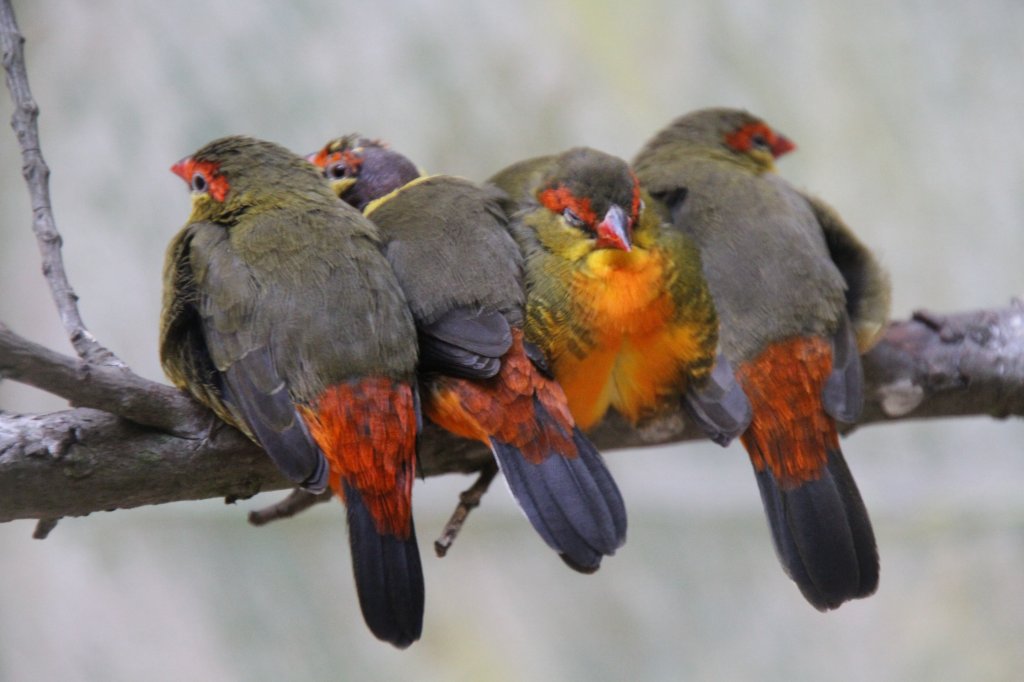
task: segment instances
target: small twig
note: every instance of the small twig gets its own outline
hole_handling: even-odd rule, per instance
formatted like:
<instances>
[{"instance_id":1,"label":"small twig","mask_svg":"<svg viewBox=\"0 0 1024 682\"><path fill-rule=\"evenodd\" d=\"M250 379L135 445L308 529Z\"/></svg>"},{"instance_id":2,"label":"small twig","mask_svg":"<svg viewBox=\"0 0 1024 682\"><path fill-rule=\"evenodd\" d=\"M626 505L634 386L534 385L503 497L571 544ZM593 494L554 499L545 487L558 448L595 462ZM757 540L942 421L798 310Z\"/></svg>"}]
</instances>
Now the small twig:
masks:
<instances>
[{"instance_id":1,"label":"small twig","mask_svg":"<svg viewBox=\"0 0 1024 682\"><path fill-rule=\"evenodd\" d=\"M458 535L471 510L479 505L483 496L498 472L497 464L492 460L483 466L477 479L471 487L461 493L459 497L459 503L444 528L441 535L434 543L435 552L438 557L445 556Z\"/></svg>"},{"instance_id":2,"label":"small twig","mask_svg":"<svg viewBox=\"0 0 1024 682\"><path fill-rule=\"evenodd\" d=\"M255 526L262 526L277 520L292 517L319 503L332 499L334 491L328 490L318 494L311 493L301 488L296 488L285 498L274 504L264 508L250 512L248 518L249 523Z\"/></svg>"},{"instance_id":3,"label":"small twig","mask_svg":"<svg viewBox=\"0 0 1024 682\"><path fill-rule=\"evenodd\" d=\"M38 520L32 538L42 540L47 538L51 531L55 529L60 519L58 518L47 518Z\"/></svg>"},{"instance_id":4,"label":"small twig","mask_svg":"<svg viewBox=\"0 0 1024 682\"><path fill-rule=\"evenodd\" d=\"M23 161L23 175L28 186L33 214L33 228L42 257L42 270L48 283L62 323L78 356L91 363L120 366L125 366L113 353L104 347L90 334L81 318L77 305L77 298L67 278L61 252L62 241L53 216L48 183L50 171L42 156L37 125L39 109L31 94L26 70L23 45L25 41L18 28L10 0L0 0L0 44L7 85L14 105L11 125L18 139Z\"/></svg>"}]
</instances>

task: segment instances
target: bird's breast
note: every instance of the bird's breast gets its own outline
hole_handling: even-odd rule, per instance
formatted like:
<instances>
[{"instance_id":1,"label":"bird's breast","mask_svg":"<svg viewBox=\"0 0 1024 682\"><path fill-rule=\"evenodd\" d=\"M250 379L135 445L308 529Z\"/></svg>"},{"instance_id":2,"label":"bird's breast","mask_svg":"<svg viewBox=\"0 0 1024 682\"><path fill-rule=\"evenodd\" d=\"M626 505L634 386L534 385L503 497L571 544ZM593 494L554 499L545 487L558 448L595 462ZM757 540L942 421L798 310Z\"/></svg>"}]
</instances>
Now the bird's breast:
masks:
<instances>
[{"instance_id":1,"label":"bird's breast","mask_svg":"<svg viewBox=\"0 0 1024 682\"><path fill-rule=\"evenodd\" d=\"M630 252L603 250L594 253L574 276L572 295L576 304L576 316L592 342L583 353L564 353L555 361L555 375L565 391L572 413L581 427L587 428L598 421L609 407L614 407L633 422L657 408L664 395L682 389L681 374L693 355L696 336L691 324L677 324L675 306L668 280L668 264L661 252L636 249Z\"/></svg>"},{"instance_id":2,"label":"bird's breast","mask_svg":"<svg viewBox=\"0 0 1024 682\"><path fill-rule=\"evenodd\" d=\"M589 321L588 326L603 343L614 343L628 336L649 334L664 326L674 315L674 305L666 283L666 259L660 251L637 249L628 252L611 249L596 250L586 260L584 266L575 273L572 285L572 297L581 304L580 315Z\"/></svg>"}]
</instances>

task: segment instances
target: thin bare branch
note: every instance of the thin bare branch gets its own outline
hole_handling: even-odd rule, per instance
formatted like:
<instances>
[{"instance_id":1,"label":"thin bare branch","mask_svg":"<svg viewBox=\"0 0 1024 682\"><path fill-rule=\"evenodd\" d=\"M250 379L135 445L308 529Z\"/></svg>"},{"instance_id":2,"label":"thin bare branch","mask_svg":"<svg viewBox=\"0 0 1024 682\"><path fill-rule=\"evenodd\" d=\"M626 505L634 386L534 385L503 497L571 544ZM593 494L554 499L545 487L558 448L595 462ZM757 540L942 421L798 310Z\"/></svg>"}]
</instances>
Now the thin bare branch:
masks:
<instances>
[{"instance_id":1,"label":"thin bare branch","mask_svg":"<svg viewBox=\"0 0 1024 682\"><path fill-rule=\"evenodd\" d=\"M248 517L249 523L255 526L261 526L281 519L290 518L321 502L331 500L334 493L330 490L318 494L309 492L301 488L295 488L288 496L273 505L250 512Z\"/></svg>"},{"instance_id":2,"label":"thin bare branch","mask_svg":"<svg viewBox=\"0 0 1024 682\"><path fill-rule=\"evenodd\" d=\"M482 468L478 477L471 487L460 493L459 502L457 506L438 539L434 543L435 552L438 557L444 557L456 539L471 511L478 506L498 472L497 464L493 461Z\"/></svg>"},{"instance_id":3,"label":"thin bare branch","mask_svg":"<svg viewBox=\"0 0 1024 682\"><path fill-rule=\"evenodd\" d=\"M24 38L19 31L10 0L0 0L0 45L7 83L14 105L11 125L18 139L23 161L23 175L28 186L33 214L33 228L42 257L42 268L62 323L77 354L86 361L97 364L123 366L122 362L89 333L78 311L77 298L66 276L61 251L62 240L53 217L49 189L49 169L42 156L37 123L39 109L31 94L25 65L24 50Z\"/></svg>"},{"instance_id":4,"label":"thin bare branch","mask_svg":"<svg viewBox=\"0 0 1024 682\"><path fill-rule=\"evenodd\" d=\"M54 519L49 518L45 519L40 519L37 523L34 531L32 535L33 539L46 539L59 523L59 519Z\"/></svg>"}]
</instances>

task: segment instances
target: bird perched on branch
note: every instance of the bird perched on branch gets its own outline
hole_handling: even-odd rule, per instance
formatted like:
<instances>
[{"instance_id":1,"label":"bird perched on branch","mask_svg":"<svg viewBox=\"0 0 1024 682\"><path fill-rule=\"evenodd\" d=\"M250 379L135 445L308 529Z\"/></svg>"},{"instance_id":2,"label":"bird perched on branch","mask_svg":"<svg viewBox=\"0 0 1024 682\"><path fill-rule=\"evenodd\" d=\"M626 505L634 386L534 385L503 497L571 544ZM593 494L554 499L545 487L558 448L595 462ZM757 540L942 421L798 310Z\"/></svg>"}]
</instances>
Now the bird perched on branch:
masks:
<instances>
[{"instance_id":1,"label":"bird perched on branch","mask_svg":"<svg viewBox=\"0 0 1024 682\"><path fill-rule=\"evenodd\" d=\"M775 172L774 160L795 148L793 143L756 117L737 109L707 109L684 115L656 134L635 158L636 173L677 229L697 242L721 322L721 345L753 407L753 420L740 439L750 455L776 549L786 571L810 603L820 610L837 608L845 601L874 593L879 573L878 555L869 516L839 447L836 422L855 423L862 407L862 372L858 353L867 349L882 331L888 314L889 282L881 266L828 205L793 188Z\"/></svg>"},{"instance_id":2,"label":"bird perched on branch","mask_svg":"<svg viewBox=\"0 0 1024 682\"><path fill-rule=\"evenodd\" d=\"M410 304L419 333L420 361L425 413L434 423L460 436L483 442L491 449L518 504L541 537L573 568L589 573L625 542L626 514L621 495L599 453L574 423L560 386L547 375L543 357L524 339L521 257L493 191L451 176L423 176L407 158L375 141L350 136L335 140L310 157L323 171L341 197L364 211L377 224L386 240L385 251Z\"/></svg>"},{"instance_id":3,"label":"bird perched on branch","mask_svg":"<svg viewBox=\"0 0 1024 682\"><path fill-rule=\"evenodd\" d=\"M274 144L245 137L227 137L211 142L171 168L192 188L192 212L188 222L170 244L165 267L160 349L162 364L170 379L263 447L286 477L314 492L329 485L346 504L353 567L360 604L366 623L377 637L403 648L420 637L425 592L411 509L418 413L414 384L417 348L413 319L396 279L381 253L377 227L337 198L309 162Z\"/></svg>"},{"instance_id":4,"label":"bird perched on branch","mask_svg":"<svg viewBox=\"0 0 1024 682\"><path fill-rule=\"evenodd\" d=\"M645 207L645 194L626 161L591 148L574 148L557 155L524 160L497 173L488 181L506 191L512 199L512 230L525 252L527 291L527 338L541 348L568 397L571 411L582 428L592 428L612 408L635 425L683 404L711 438L724 445L747 426L750 408L726 361L716 362L718 321L696 247L686 235L663 224L659 214Z\"/></svg>"}]
</instances>

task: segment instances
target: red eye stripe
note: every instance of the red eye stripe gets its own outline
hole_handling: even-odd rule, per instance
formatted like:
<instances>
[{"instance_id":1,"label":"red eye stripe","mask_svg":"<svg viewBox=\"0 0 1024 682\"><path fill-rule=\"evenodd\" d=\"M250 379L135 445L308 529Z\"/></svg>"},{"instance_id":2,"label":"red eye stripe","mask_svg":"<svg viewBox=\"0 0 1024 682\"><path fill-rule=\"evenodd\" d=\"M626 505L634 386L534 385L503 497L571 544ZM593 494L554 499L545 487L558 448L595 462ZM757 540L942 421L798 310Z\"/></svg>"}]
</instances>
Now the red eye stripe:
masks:
<instances>
[{"instance_id":1,"label":"red eye stripe","mask_svg":"<svg viewBox=\"0 0 1024 682\"><path fill-rule=\"evenodd\" d=\"M586 225L593 226L597 221L597 214L592 210L590 199L586 197L578 199L565 185L561 185L556 188L551 188L541 191L538 195L539 202L548 209L555 213L561 213L567 209L572 210Z\"/></svg>"},{"instance_id":2,"label":"red eye stripe","mask_svg":"<svg viewBox=\"0 0 1024 682\"><path fill-rule=\"evenodd\" d=\"M330 149L331 145L328 145L317 152L307 157L308 161L320 168L325 168L331 163L341 160L340 152L331 153Z\"/></svg>"},{"instance_id":3,"label":"red eye stripe","mask_svg":"<svg viewBox=\"0 0 1024 682\"><path fill-rule=\"evenodd\" d=\"M795 145L787 138L778 134L762 121L747 124L725 136L725 143L733 149L742 153L749 152L753 146L754 137L762 137L769 147L772 154L776 158L794 149Z\"/></svg>"},{"instance_id":4,"label":"red eye stripe","mask_svg":"<svg viewBox=\"0 0 1024 682\"><path fill-rule=\"evenodd\" d=\"M186 157L171 167L171 170L191 186L195 175L200 174L206 182L207 187L206 192L217 201L222 203L231 187L226 177L219 173L219 163L212 161L197 161L190 157Z\"/></svg>"},{"instance_id":5,"label":"red eye stripe","mask_svg":"<svg viewBox=\"0 0 1024 682\"><path fill-rule=\"evenodd\" d=\"M322 169L338 164L342 165L353 172L357 171L363 162L363 157L350 150L338 151L330 151L338 148L333 145L329 145L318 152L307 157L307 160Z\"/></svg>"},{"instance_id":6,"label":"red eye stripe","mask_svg":"<svg viewBox=\"0 0 1024 682\"><path fill-rule=\"evenodd\" d=\"M351 150L347 150L340 153L340 159L344 164L348 168L354 173L359 169L363 162L363 156Z\"/></svg>"}]
</instances>

